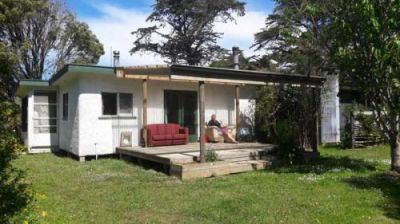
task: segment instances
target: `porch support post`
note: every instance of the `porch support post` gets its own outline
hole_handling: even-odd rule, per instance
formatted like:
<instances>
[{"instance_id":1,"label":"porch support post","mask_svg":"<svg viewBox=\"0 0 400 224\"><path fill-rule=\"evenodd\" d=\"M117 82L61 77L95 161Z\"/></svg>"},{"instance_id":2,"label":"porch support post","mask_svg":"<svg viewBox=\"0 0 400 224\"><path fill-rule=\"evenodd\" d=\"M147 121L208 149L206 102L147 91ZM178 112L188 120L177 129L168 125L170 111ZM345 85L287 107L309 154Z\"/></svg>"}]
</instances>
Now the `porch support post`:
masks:
<instances>
[{"instance_id":1,"label":"porch support post","mask_svg":"<svg viewBox=\"0 0 400 224\"><path fill-rule=\"evenodd\" d=\"M200 127L200 162L202 163L206 162L205 155L206 155L205 144L205 88L204 83L205 82L201 81L199 83L199 109L200 117L199 115L200 121L199 123Z\"/></svg>"},{"instance_id":2,"label":"porch support post","mask_svg":"<svg viewBox=\"0 0 400 224\"><path fill-rule=\"evenodd\" d=\"M147 129L147 101L148 97L147 84L147 79L143 79L142 87L143 91L143 108L142 115L143 131L144 147L146 147L148 146Z\"/></svg>"},{"instance_id":3,"label":"porch support post","mask_svg":"<svg viewBox=\"0 0 400 224\"><path fill-rule=\"evenodd\" d=\"M236 109L235 113L236 111L236 141L238 138L237 139L238 134L240 125L240 88L237 84L235 87L235 97Z\"/></svg>"}]
</instances>

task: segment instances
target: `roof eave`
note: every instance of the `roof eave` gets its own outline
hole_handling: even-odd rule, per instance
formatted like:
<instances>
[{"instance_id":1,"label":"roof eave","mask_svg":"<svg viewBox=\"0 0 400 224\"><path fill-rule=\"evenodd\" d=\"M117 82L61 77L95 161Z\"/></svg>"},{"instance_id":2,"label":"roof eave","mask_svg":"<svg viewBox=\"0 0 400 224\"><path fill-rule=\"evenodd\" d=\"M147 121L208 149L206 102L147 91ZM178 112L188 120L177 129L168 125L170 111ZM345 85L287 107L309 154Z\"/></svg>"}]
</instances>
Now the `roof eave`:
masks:
<instances>
[{"instance_id":1,"label":"roof eave","mask_svg":"<svg viewBox=\"0 0 400 224\"><path fill-rule=\"evenodd\" d=\"M60 70L55 74L52 77L49 81L49 85L54 85L59 80L63 77L70 73L84 73L89 74L110 75L115 75L116 73L116 67L101 66L93 65L72 64L67 64Z\"/></svg>"}]
</instances>

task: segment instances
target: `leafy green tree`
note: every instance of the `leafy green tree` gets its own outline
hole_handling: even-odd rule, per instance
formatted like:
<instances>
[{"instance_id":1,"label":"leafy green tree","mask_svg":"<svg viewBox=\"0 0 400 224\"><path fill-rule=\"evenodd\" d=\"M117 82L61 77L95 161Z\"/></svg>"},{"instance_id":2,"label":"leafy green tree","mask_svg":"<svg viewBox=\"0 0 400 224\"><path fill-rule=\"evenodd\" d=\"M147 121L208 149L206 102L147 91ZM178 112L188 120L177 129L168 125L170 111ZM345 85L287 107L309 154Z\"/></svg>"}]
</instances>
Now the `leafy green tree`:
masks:
<instances>
[{"instance_id":1,"label":"leafy green tree","mask_svg":"<svg viewBox=\"0 0 400 224\"><path fill-rule=\"evenodd\" d=\"M18 1L10 0L2 0L0 3L0 41L4 43L8 48L18 56L18 68L14 79L19 80L20 78L33 79L41 79L45 75L51 74L58 70L67 63L82 63L95 64L104 52L102 45L96 37L90 30L87 24L78 21L72 12L65 7L62 1L54 0L22 0Z\"/></svg>"},{"instance_id":2,"label":"leafy green tree","mask_svg":"<svg viewBox=\"0 0 400 224\"><path fill-rule=\"evenodd\" d=\"M273 14L268 17L266 29L256 35L256 49L265 49L273 55L280 62L281 68L297 71L306 74L321 74L328 72L338 71L341 76L341 80L345 80L362 92L368 101L373 112L375 121L391 146L391 166L392 170L400 171L400 113L400 13L400 1L366 0L325 0L321 1L307 0L276 0L276 8Z\"/></svg>"},{"instance_id":3,"label":"leafy green tree","mask_svg":"<svg viewBox=\"0 0 400 224\"><path fill-rule=\"evenodd\" d=\"M223 49L217 45L217 40L223 35L213 30L215 22L225 22L234 21L233 13L243 17L245 9L245 3L237 0L157 0L153 7L153 11L146 21L154 22L156 25L144 28L140 28L131 33L137 38L134 42L134 46L131 50L131 53L142 51L155 53L167 58L167 63L186 63L190 65L196 65L211 61L222 53Z\"/></svg>"},{"instance_id":4,"label":"leafy green tree","mask_svg":"<svg viewBox=\"0 0 400 224\"><path fill-rule=\"evenodd\" d=\"M341 73L344 76L360 90L368 100L376 122L389 143L391 148L391 166L392 170L400 171L400 69L400 2L396 1L366 0L362 1L354 0L341 1L341 9L335 16L332 35L335 41L336 57Z\"/></svg>"},{"instance_id":5,"label":"leafy green tree","mask_svg":"<svg viewBox=\"0 0 400 224\"><path fill-rule=\"evenodd\" d=\"M293 73L300 73L306 75L321 76L327 73L331 73L335 68L331 57L332 53L332 40L329 34L330 29L328 25L332 23L331 14L337 10L336 0L275 0L276 6L273 13L266 18L266 27L260 32L255 34L255 42L253 48L267 52L263 59L269 61L273 60L277 62L277 69L282 72ZM316 150L316 119L319 113L319 92L315 89L303 86L282 85L278 87L265 87L260 89L257 94L257 122L259 131L270 138L282 141L282 127L292 126L291 135L286 135L297 138L290 141L296 143L298 148Z\"/></svg>"},{"instance_id":6,"label":"leafy green tree","mask_svg":"<svg viewBox=\"0 0 400 224\"><path fill-rule=\"evenodd\" d=\"M252 46L257 50L265 50L268 56L278 62L281 70L309 75L321 75L325 72L331 72L335 69L330 56L332 53L332 39L330 35L328 24L331 24L332 20L331 14L338 10L337 0L275 0L275 11L266 18L266 27L260 32L255 34L255 44Z\"/></svg>"},{"instance_id":7,"label":"leafy green tree","mask_svg":"<svg viewBox=\"0 0 400 224\"><path fill-rule=\"evenodd\" d=\"M22 151L23 147L17 135L18 120L16 118L18 114L18 105L9 99L7 86L3 84L10 80L14 71L14 66L16 66L17 58L12 52L9 52L5 45L0 42L0 124L0 223L9 223L15 215L20 214L30 201L31 195L28 191L28 185L23 179L23 172L12 165L12 161L17 157L17 153Z\"/></svg>"}]
</instances>

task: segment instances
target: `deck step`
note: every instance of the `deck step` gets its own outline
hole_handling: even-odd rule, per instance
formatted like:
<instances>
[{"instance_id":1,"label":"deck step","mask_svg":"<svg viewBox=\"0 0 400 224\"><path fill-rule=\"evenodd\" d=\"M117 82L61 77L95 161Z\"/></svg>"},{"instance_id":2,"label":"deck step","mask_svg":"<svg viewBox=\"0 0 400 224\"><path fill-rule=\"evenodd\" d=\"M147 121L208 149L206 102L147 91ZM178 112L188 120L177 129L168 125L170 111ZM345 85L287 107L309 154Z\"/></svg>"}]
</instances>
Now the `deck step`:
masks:
<instances>
[{"instance_id":1,"label":"deck step","mask_svg":"<svg viewBox=\"0 0 400 224\"><path fill-rule=\"evenodd\" d=\"M254 160L258 160L267 152L262 148L258 148L256 149L241 149L226 151L216 151L219 160L228 161L243 161Z\"/></svg>"},{"instance_id":2,"label":"deck step","mask_svg":"<svg viewBox=\"0 0 400 224\"><path fill-rule=\"evenodd\" d=\"M272 164L268 161L264 161L252 160L250 161L230 162L224 161L220 161L212 163L205 163L183 164L172 164L170 168L170 175L176 176L182 180L195 179L200 178L220 176L236 173L246 172L254 170L261 170L265 169Z\"/></svg>"}]
</instances>

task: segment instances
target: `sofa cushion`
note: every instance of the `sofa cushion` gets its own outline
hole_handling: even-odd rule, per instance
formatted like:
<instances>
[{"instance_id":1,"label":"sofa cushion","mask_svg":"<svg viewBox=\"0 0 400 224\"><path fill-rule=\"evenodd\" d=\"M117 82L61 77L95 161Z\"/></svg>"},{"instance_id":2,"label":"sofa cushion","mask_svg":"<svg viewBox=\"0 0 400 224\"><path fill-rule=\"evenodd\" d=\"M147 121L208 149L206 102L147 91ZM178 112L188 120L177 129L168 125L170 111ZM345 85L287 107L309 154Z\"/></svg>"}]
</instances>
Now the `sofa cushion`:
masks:
<instances>
[{"instance_id":1,"label":"sofa cushion","mask_svg":"<svg viewBox=\"0 0 400 224\"><path fill-rule=\"evenodd\" d=\"M185 134L174 134L173 137L173 139L186 139L187 135Z\"/></svg>"},{"instance_id":2,"label":"sofa cushion","mask_svg":"<svg viewBox=\"0 0 400 224\"><path fill-rule=\"evenodd\" d=\"M166 132L169 134L175 134L179 133L179 125L177 124L166 124L165 127L166 125L165 129L166 127Z\"/></svg>"},{"instance_id":3,"label":"sofa cushion","mask_svg":"<svg viewBox=\"0 0 400 224\"><path fill-rule=\"evenodd\" d=\"M170 145L174 144L172 140L162 140L158 141L152 141L152 145L150 146L161 146Z\"/></svg>"},{"instance_id":4,"label":"sofa cushion","mask_svg":"<svg viewBox=\"0 0 400 224\"><path fill-rule=\"evenodd\" d=\"M168 134L159 134L157 135L152 135L152 139L156 141L166 140L170 140L172 139L172 135Z\"/></svg>"},{"instance_id":5,"label":"sofa cushion","mask_svg":"<svg viewBox=\"0 0 400 224\"><path fill-rule=\"evenodd\" d=\"M150 132L151 131L152 134L158 134L157 125L151 124L153 125L148 125L147 128Z\"/></svg>"},{"instance_id":6,"label":"sofa cushion","mask_svg":"<svg viewBox=\"0 0 400 224\"><path fill-rule=\"evenodd\" d=\"M182 144L186 144L187 143L186 139L173 139L171 144L178 145Z\"/></svg>"}]
</instances>

